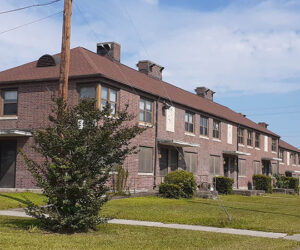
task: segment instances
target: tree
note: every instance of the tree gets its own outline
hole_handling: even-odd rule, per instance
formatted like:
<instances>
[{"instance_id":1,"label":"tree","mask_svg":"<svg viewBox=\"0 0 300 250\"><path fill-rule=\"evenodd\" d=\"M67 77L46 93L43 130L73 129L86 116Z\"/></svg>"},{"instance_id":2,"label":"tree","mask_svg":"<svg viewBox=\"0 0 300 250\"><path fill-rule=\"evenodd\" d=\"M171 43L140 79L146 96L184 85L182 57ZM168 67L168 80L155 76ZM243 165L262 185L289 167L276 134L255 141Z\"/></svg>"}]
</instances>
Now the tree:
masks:
<instances>
[{"instance_id":1,"label":"tree","mask_svg":"<svg viewBox=\"0 0 300 250\"><path fill-rule=\"evenodd\" d=\"M41 163L28 158L25 153L21 151L27 166L37 182L37 186L43 189L43 193L48 199L47 206L39 207L32 203L27 208L25 212L41 221L46 228L53 231L70 233L95 229L98 224L106 221L98 215L102 206L107 200L106 193L108 189L109 172L113 166L122 164L127 155L138 152L136 147L131 145L130 140L145 130L129 122L135 118L132 114L128 114L127 107L116 116L111 116L108 105L103 112L95 108L95 101L86 99L81 101L77 106L69 107L62 99L58 98L53 106L52 113L49 117L50 125L44 129L37 130L32 134L35 142L33 147L45 160Z\"/></svg>"}]
</instances>

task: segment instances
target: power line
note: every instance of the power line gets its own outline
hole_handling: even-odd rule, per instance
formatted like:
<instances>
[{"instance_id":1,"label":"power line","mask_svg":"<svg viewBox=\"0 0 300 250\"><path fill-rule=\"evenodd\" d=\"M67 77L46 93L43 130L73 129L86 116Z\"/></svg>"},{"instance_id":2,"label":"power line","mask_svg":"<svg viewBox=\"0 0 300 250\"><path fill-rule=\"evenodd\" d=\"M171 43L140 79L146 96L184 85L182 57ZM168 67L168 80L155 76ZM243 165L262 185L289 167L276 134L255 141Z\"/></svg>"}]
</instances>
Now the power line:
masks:
<instances>
[{"instance_id":1,"label":"power line","mask_svg":"<svg viewBox=\"0 0 300 250\"><path fill-rule=\"evenodd\" d=\"M40 19L38 19L34 21L28 23L22 24L24 25L17 26L13 28L0 32L0 36L1 35L8 32L21 28L25 26L26 26L42 21L58 14L63 13L63 11L60 11L55 13Z\"/></svg>"},{"instance_id":2,"label":"power line","mask_svg":"<svg viewBox=\"0 0 300 250\"><path fill-rule=\"evenodd\" d=\"M0 12L0 16L2 14L5 14L18 11L28 9L28 8L39 7L50 5L60 1L62 0L53 0L53 1L41 4L34 4L32 5L19 8L6 11L4 11Z\"/></svg>"}]
</instances>

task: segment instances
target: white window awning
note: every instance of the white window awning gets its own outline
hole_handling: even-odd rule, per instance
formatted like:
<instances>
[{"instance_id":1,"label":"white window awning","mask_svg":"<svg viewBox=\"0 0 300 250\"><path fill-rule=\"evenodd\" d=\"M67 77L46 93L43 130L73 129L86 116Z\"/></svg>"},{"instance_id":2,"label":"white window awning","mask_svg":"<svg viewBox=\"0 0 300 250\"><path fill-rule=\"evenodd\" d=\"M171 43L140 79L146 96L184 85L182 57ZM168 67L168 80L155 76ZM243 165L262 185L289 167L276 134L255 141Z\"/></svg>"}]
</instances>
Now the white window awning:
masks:
<instances>
[{"instance_id":1,"label":"white window awning","mask_svg":"<svg viewBox=\"0 0 300 250\"><path fill-rule=\"evenodd\" d=\"M200 144L195 144L181 141L177 140L167 140L159 139L158 142L159 144L163 145L179 147L200 147Z\"/></svg>"},{"instance_id":2,"label":"white window awning","mask_svg":"<svg viewBox=\"0 0 300 250\"><path fill-rule=\"evenodd\" d=\"M28 131L20 130L0 130L0 137L31 137L32 135L32 133Z\"/></svg>"},{"instance_id":3,"label":"white window awning","mask_svg":"<svg viewBox=\"0 0 300 250\"><path fill-rule=\"evenodd\" d=\"M282 159L274 157L263 157L260 159L264 160L271 161L282 161Z\"/></svg>"},{"instance_id":4,"label":"white window awning","mask_svg":"<svg viewBox=\"0 0 300 250\"><path fill-rule=\"evenodd\" d=\"M282 162L282 159L280 158L274 158L276 157L273 158L271 159L277 161Z\"/></svg>"},{"instance_id":5,"label":"white window awning","mask_svg":"<svg viewBox=\"0 0 300 250\"><path fill-rule=\"evenodd\" d=\"M248 153L240 151L223 151L223 155L224 154L236 156L242 155L247 156L251 156L251 153Z\"/></svg>"}]
</instances>

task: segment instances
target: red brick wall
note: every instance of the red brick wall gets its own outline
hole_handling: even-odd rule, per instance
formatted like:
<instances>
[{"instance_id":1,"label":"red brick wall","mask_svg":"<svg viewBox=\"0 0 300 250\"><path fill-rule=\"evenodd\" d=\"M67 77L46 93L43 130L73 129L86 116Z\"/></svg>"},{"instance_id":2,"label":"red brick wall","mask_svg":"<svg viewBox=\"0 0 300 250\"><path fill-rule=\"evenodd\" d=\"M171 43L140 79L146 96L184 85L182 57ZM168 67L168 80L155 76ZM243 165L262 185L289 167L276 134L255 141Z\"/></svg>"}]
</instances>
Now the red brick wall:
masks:
<instances>
[{"instance_id":1,"label":"red brick wall","mask_svg":"<svg viewBox=\"0 0 300 250\"><path fill-rule=\"evenodd\" d=\"M200 175L202 179L211 182L212 178L209 173L209 163L210 155L216 155L221 157L220 166L222 176L224 172L223 165L224 160L223 155L223 151L239 151L250 153L250 156L239 156L240 158L245 159L247 164L246 177L239 177L239 188L247 188L248 182L252 182L252 176L254 172L253 165L253 160L261 161L262 157L269 158L278 158L278 153L271 153L271 137L268 138L268 152L264 152L264 143L263 134L261 134L261 145L260 150L247 147L247 129L244 130L244 146L237 146L237 126L233 124L232 144L227 144L227 121L221 120L221 140L215 140L212 136L212 129L213 119L209 117L209 134L207 138L200 137L200 113L192 110L195 114L195 126L193 135L186 134L184 130L184 118L186 108L175 103L175 132L170 132L166 131L166 117L163 113L163 104L161 99L158 103L158 139L178 140L194 144L199 144L201 147L190 147L179 149L179 155L183 155L185 151L198 153L198 168L196 176L199 183ZM48 123L48 116L51 111L52 95L57 89L59 83L49 82L43 83L31 83L15 85L11 85L8 87L18 87L19 92L18 109L18 119L14 120L0 120L0 129L33 129L45 127ZM135 154L128 157L124 163L125 168L128 168L130 174L128 183L130 190L152 190L154 183L154 176L138 173L138 155ZM138 113L139 111L139 100L141 95L147 98L152 98L150 95L138 92L130 88L121 88L119 93L120 101L120 108L123 109L127 103L129 106L128 111L137 115L132 123L139 123ZM154 110L153 125L147 129L144 133L133 140L131 145L153 147L153 169L155 165L154 159L155 157L155 125L156 99L153 98L153 106ZM18 154L16 164L16 187L21 188L30 188L34 187L34 183L33 179L28 172L20 154ZM38 161L43 160L31 149L33 138L18 138L18 147L23 149L26 154L31 158ZM69 103L73 105L78 102L77 81L71 81L69 85ZM159 157L157 157L156 168L157 175L156 184L160 183L161 179L159 176ZM288 167L284 165L280 165L280 172L284 172ZM184 160L179 160L179 168L184 168ZM117 83L111 84L121 87ZM253 144L255 139L253 133Z\"/></svg>"}]
</instances>

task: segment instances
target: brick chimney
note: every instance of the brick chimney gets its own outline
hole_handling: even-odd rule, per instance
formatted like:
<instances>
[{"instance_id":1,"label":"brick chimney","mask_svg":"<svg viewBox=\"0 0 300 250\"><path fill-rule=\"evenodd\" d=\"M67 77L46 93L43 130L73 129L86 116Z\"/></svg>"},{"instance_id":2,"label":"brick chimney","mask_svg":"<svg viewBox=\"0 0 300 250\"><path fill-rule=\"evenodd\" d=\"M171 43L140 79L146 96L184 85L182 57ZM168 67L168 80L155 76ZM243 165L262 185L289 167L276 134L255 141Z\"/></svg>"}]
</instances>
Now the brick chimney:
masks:
<instances>
[{"instance_id":1,"label":"brick chimney","mask_svg":"<svg viewBox=\"0 0 300 250\"><path fill-rule=\"evenodd\" d=\"M264 122L259 122L258 125L259 125L266 129L268 128L269 124L268 124Z\"/></svg>"},{"instance_id":2,"label":"brick chimney","mask_svg":"<svg viewBox=\"0 0 300 250\"><path fill-rule=\"evenodd\" d=\"M102 55L100 56L105 56L116 61L120 62L120 56L121 48L120 44L119 44L115 42L105 42L101 43L98 43L97 46L97 54Z\"/></svg>"},{"instance_id":3,"label":"brick chimney","mask_svg":"<svg viewBox=\"0 0 300 250\"><path fill-rule=\"evenodd\" d=\"M213 96L215 93L215 92L205 87L197 87L195 90L196 94L199 96L210 100L213 101Z\"/></svg>"},{"instance_id":4,"label":"brick chimney","mask_svg":"<svg viewBox=\"0 0 300 250\"><path fill-rule=\"evenodd\" d=\"M164 67L161 66L151 61L147 60L141 60L143 61L139 61L137 65L139 71L149 76L159 80L162 80L162 72L164 68Z\"/></svg>"}]
</instances>

